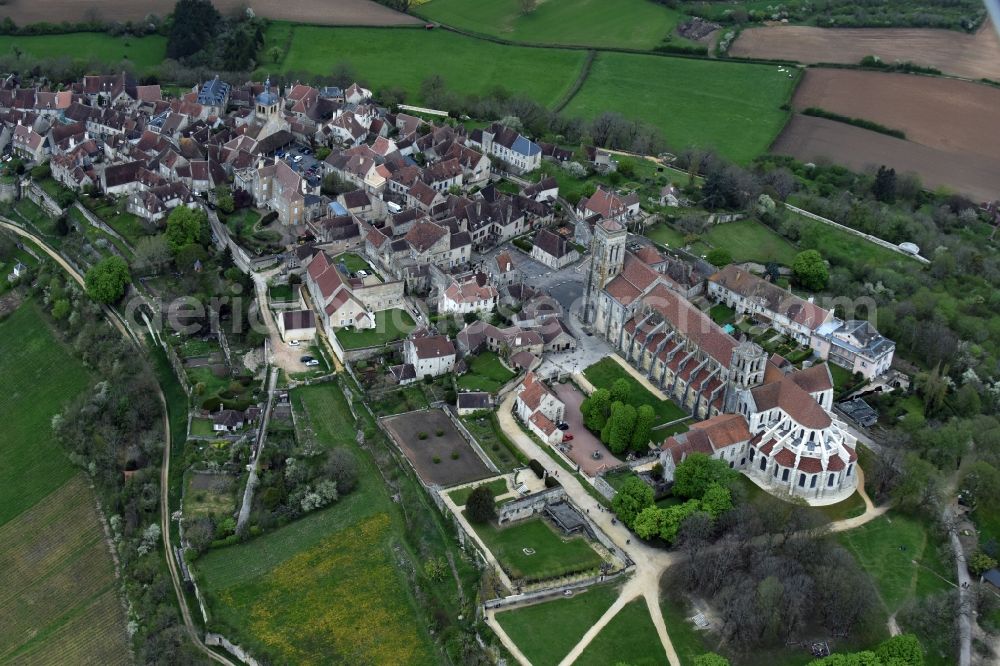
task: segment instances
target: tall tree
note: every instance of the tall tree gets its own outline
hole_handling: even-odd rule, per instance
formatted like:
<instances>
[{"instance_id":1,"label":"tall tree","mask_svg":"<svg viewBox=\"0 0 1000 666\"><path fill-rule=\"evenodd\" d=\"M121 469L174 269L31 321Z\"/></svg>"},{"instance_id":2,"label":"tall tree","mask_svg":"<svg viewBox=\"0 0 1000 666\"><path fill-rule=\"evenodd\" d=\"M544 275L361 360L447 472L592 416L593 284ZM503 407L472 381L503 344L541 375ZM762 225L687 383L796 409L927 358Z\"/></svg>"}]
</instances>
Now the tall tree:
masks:
<instances>
[{"instance_id":1,"label":"tall tree","mask_svg":"<svg viewBox=\"0 0 1000 666\"><path fill-rule=\"evenodd\" d=\"M883 165L878 168L873 186L873 194L878 201L890 204L894 203L896 199L896 174L895 169L887 167Z\"/></svg>"},{"instance_id":2,"label":"tall tree","mask_svg":"<svg viewBox=\"0 0 1000 666\"><path fill-rule=\"evenodd\" d=\"M648 451L649 443L652 437L652 429L655 419L655 411L651 405L641 405L636 411L636 418L631 440L630 445L631 449L641 454Z\"/></svg>"},{"instance_id":3,"label":"tall tree","mask_svg":"<svg viewBox=\"0 0 1000 666\"><path fill-rule=\"evenodd\" d=\"M495 501L494 496L489 487L484 484L475 488L470 494L466 502L465 512L470 521L476 523L483 524L488 522L496 517Z\"/></svg>"},{"instance_id":4,"label":"tall tree","mask_svg":"<svg viewBox=\"0 0 1000 666\"><path fill-rule=\"evenodd\" d=\"M803 287L811 291L819 291L825 288L829 278L829 271L823 258L817 250L806 250L797 254L792 265L792 272L797 282Z\"/></svg>"},{"instance_id":5,"label":"tall tree","mask_svg":"<svg viewBox=\"0 0 1000 666\"><path fill-rule=\"evenodd\" d=\"M167 220L165 235L168 246L175 255L183 248L189 245L198 243L202 234L202 228L207 219L206 215L203 211L188 208L184 206L178 206L170 214Z\"/></svg>"},{"instance_id":6,"label":"tall tree","mask_svg":"<svg viewBox=\"0 0 1000 666\"><path fill-rule=\"evenodd\" d=\"M212 41L221 19L218 12L209 0L178 0L174 8L172 24L167 43L167 58L179 59L190 56L200 51Z\"/></svg>"},{"instance_id":7,"label":"tall tree","mask_svg":"<svg viewBox=\"0 0 1000 666\"><path fill-rule=\"evenodd\" d=\"M619 519L630 528L643 509L654 506L654 495L653 490L650 486L637 476L632 476L624 483L612 502L612 508Z\"/></svg>"},{"instance_id":8,"label":"tall tree","mask_svg":"<svg viewBox=\"0 0 1000 666\"><path fill-rule=\"evenodd\" d=\"M702 453L691 453L677 467L674 473L673 493L679 497L701 499L712 484L725 486L735 474L725 462Z\"/></svg>"},{"instance_id":9,"label":"tall tree","mask_svg":"<svg viewBox=\"0 0 1000 666\"><path fill-rule=\"evenodd\" d=\"M131 280L128 265L120 256L112 256L103 259L90 268L85 275L85 286L87 294L96 301L107 304L118 301L123 295L126 287Z\"/></svg>"}]
</instances>

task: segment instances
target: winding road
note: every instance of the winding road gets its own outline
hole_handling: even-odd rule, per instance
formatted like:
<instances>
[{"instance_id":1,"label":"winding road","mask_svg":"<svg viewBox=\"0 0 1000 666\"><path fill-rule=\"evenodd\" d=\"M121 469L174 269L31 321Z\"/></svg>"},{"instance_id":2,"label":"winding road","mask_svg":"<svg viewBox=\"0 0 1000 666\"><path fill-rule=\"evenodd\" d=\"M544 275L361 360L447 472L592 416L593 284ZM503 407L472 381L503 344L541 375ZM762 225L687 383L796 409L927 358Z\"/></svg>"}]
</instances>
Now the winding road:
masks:
<instances>
[{"instance_id":1,"label":"winding road","mask_svg":"<svg viewBox=\"0 0 1000 666\"><path fill-rule=\"evenodd\" d=\"M237 666L234 662L216 653L204 644L192 619L180 580L178 569L173 553L170 531L169 482L171 447L171 431L166 399L161 387L157 383L157 391L163 412L164 446L160 483L161 529L166 560L186 631L196 648L203 654L214 661L229 666ZM0 218L0 228L10 231L31 241L54 260L70 277L82 287L84 286L84 277L55 250L42 240L19 225L5 218ZM102 306L104 314L110 324L117 329L128 342L141 350L145 344L125 324L119 315L108 306Z\"/></svg>"}]
</instances>

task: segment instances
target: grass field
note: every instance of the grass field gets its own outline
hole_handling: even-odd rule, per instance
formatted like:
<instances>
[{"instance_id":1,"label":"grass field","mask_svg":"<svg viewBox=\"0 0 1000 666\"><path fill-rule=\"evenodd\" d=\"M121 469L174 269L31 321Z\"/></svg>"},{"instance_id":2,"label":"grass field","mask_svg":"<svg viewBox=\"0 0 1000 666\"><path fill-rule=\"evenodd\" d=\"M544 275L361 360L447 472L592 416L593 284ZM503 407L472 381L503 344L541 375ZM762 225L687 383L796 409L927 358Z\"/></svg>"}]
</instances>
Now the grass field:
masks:
<instances>
[{"instance_id":1,"label":"grass field","mask_svg":"<svg viewBox=\"0 0 1000 666\"><path fill-rule=\"evenodd\" d=\"M604 666L617 663L627 663L633 666L654 666L665 663L665 653L649 612L648 607L644 598L638 598L625 605L593 640L574 663L583 666Z\"/></svg>"},{"instance_id":2,"label":"grass field","mask_svg":"<svg viewBox=\"0 0 1000 666\"><path fill-rule=\"evenodd\" d=\"M799 245L804 249L817 249L827 260L836 265L851 267L861 264L881 267L908 266L916 260L862 239L855 235L820 222L804 218L796 214L788 213L798 224L800 235Z\"/></svg>"},{"instance_id":3,"label":"grass field","mask_svg":"<svg viewBox=\"0 0 1000 666\"><path fill-rule=\"evenodd\" d=\"M68 480L76 472L51 434L51 419L66 404L90 385L90 378L86 370L53 336L34 302L26 302L0 324L0 346L6 353L0 354L0 373L6 388L0 398L0 421L3 425L0 441L0 526L32 506Z\"/></svg>"},{"instance_id":4,"label":"grass field","mask_svg":"<svg viewBox=\"0 0 1000 666\"><path fill-rule=\"evenodd\" d=\"M590 627L598 620L617 598L619 591L618 586L601 586L590 588L569 598L563 598L496 614L496 620L534 666L556 666L579 641Z\"/></svg>"},{"instance_id":5,"label":"grass field","mask_svg":"<svg viewBox=\"0 0 1000 666\"><path fill-rule=\"evenodd\" d=\"M765 264L772 261L787 266L791 265L798 251L791 243L760 222L750 219L712 226L703 237L712 247L728 251L736 263L750 261Z\"/></svg>"},{"instance_id":6,"label":"grass field","mask_svg":"<svg viewBox=\"0 0 1000 666\"><path fill-rule=\"evenodd\" d=\"M580 45L598 47L621 47L635 49L650 49L659 45L671 34L682 16L678 11L644 0L544 0L530 14L522 14L519 0L432 0L416 9L418 14L432 20L465 30L487 34L509 40L527 43ZM686 41L676 36L675 41Z\"/></svg>"},{"instance_id":7,"label":"grass field","mask_svg":"<svg viewBox=\"0 0 1000 666\"><path fill-rule=\"evenodd\" d=\"M495 498L509 492L505 478L500 478L483 484L482 483L449 492L448 495L457 506L463 506L474 489L482 485L488 486Z\"/></svg>"},{"instance_id":8,"label":"grass field","mask_svg":"<svg viewBox=\"0 0 1000 666\"><path fill-rule=\"evenodd\" d=\"M305 407L319 440L333 446L345 446L354 452L359 464L359 487L333 505L242 545L210 552L195 564L207 590L213 612L213 623L234 632L240 644L270 656L279 663L361 663L436 664L434 648L422 630L395 553L398 513L371 458L354 443L353 421L337 384L325 384L293 390L292 399Z\"/></svg>"},{"instance_id":9,"label":"grass field","mask_svg":"<svg viewBox=\"0 0 1000 666\"><path fill-rule=\"evenodd\" d=\"M411 316L404 309L394 309L375 313L376 328L372 329L340 329L336 331L336 337L345 350L349 350L381 345L405 338L413 328L415 324Z\"/></svg>"},{"instance_id":10,"label":"grass field","mask_svg":"<svg viewBox=\"0 0 1000 666\"><path fill-rule=\"evenodd\" d=\"M873 578L880 596L890 614L896 611L908 598L919 597L950 587L947 581L953 579L953 572L946 568L936 552L925 527L914 519L895 514L881 517L859 528L838 534L837 538L857 559Z\"/></svg>"},{"instance_id":11,"label":"grass field","mask_svg":"<svg viewBox=\"0 0 1000 666\"><path fill-rule=\"evenodd\" d=\"M84 663L129 664L124 612L118 598L113 565L97 514L95 501L82 473L77 473L35 505L0 527L0 595L0 663Z\"/></svg>"},{"instance_id":12,"label":"grass field","mask_svg":"<svg viewBox=\"0 0 1000 666\"><path fill-rule=\"evenodd\" d=\"M165 57L166 47L166 38L158 35L142 37L114 37L104 33L70 33L62 34L27 36L0 36L0 51L10 53L17 47L24 55L39 58L59 58L64 57L85 62L97 61L111 63L117 63L123 60L129 60L140 72L162 63Z\"/></svg>"},{"instance_id":13,"label":"grass field","mask_svg":"<svg viewBox=\"0 0 1000 666\"><path fill-rule=\"evenodd\" d=\"M520 466L517 455L515 453L516 449L509 441L498 425L495 414L491 414L484 416L470 416L462 417L462 422L478 442L487 455L502 472L509 472Z\"/></svg>"},{"instance_id":14,"label":"grass field","mask_svg":"<svg viewBox=\"0 0 1000 666\"><path fill-rule=\"evenodd\" d=\"M617 379L625 379L631 387L628 403L635 407L646 404L652 406L656 412L655 425L670 422L685 416L684 412L679 407L669 400L660 400L634 378L612 358L608 357L589 367L584 370L585 377L597 388L610 388Z\"/></svg>"},{"instance_id":15,"label":"grass field","mask_svg":"<svg viewBox=\"0 0 1000 666\"><path fill-rule=\"evenodd\" d=\"M581 69L585 56L584 51L547 50L499 45L441 30L401 29L328 28L312 26L294 26L289 49L282 61L276 66L264 59L265 67L277 67L286 72L300 72L326 76L336 64L347 62L369 86L376 90L397 86L407 92L408 102L421 102L419 94L422 81L433 75L441 75L448 89L467 94L482 94L500 86L548 105L553 104L567 92ZM286 24L275 24L269 29L265 51L275 45L283 48L289 28Z\"/></svg>"},{"instance_id":16,"label":"grass field","mask_svg":"<svg viewBox=\"0 0 1000 666\"><path fill-rule=\"evenodd\" d=\"M484 352L470 359L468 372L456 379L459 389L474 391L485 391L493 393L497 391L515 376L515 373L503 366L498 356L492 352Z\"/></svg>"},{"instance_id":17,"label":"grass field","mask_svg":"<svg viewBox=\"0 0 1000 666\"><path fill-rule=\"evenodd\" d=\"M569 573L598 568L603 560L584 538L576 536L567 539L559 535L548 523L541 519L531 519L500 528L493 524L473 525L479 535L510 576L515 579L526 578L532 580L552 578ZM525 548L535 550L532 554L524 553Z\"/></svg>"},{"instance_id":18,"label":"grass field","mask_svg":"<svg viewBox=\"0 0 1000 666\"><path fill-rule=\"evenodd\" d=\"M586 82L566 108L566 114L591 117L610 110L630 118L642 119L660 128L672 150L679 151L691 145L714 149L731 160L745 162L766 151L785 124L788 112L779 108L789 100L796 79L770 66L691 59L600 52L595 60Z\"/></svg>"}]
</instances>

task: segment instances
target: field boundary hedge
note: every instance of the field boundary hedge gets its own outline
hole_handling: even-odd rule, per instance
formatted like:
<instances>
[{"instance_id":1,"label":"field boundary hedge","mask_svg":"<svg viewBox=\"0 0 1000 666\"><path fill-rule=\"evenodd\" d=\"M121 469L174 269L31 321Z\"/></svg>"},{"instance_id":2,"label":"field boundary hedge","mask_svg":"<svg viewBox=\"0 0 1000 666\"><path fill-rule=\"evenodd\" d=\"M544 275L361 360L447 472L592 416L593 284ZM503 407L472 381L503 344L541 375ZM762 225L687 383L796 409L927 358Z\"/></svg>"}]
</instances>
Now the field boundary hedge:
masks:
<instances>
[{"instance_id":1,"label":"field boundary hedge","mask_svg":"<svg viewBox=\"0 0 1000 666\"><path fill-rule=\"evenodd\" d=\"M851 117L828 111L818 107L809 107L800 112L804 115L822 118L851 125L897 138L906 140L906 135L904 131L898 129L890 128L875 122L860 118Z\"/></svg>"},{"instance_id":2,"label":"field boundary hedge","mask_svg":"<svg viewBox=\"0 0 1000 666\"><path fill-rule=\"evenodd\" d=\"M582 88L589 76L592 66L597 54L596 50L589 50L586 58L582 65L577 77L570 89L566 93L561 100L559 100L553 108L553 112L558 113L562 112Z\"/></svg>"}]
</instances>

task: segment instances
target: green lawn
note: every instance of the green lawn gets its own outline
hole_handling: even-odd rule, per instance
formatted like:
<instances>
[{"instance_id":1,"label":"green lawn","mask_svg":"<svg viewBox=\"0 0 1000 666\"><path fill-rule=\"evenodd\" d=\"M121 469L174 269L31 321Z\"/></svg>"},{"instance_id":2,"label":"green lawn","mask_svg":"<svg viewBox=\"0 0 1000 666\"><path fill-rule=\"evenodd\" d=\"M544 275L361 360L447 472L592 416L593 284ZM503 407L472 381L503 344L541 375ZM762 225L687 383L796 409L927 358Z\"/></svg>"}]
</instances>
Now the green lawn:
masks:
<instances>
[{"instance_id":1,"label":"green lawn","mask_svg":"<svg viewBox=\"0 0 1000 666\"><path fill-rule=\"evenodd\" d=\"M629 382L631 388L628 403L636 407L645 404L651 405L656 413L655 424L661 424L673 421L686 415L684 411L670 400L660 400L634 378L612 358L607 357L583 371L585 376L596 388L610 388L617 379L622 378Z\"/></svg>"},{"instance_id":2,"label":"green lawn","mask_svg":"<svg viewBox=\"0 0 1000 666\"><path fill-rule=\"evenodd\" d=\"M683 17L679 11L644 0L543 0L530 14L522 14L520 0L433 0L416 8L417 13L431 20L466 30L526 43L582 45L600 47L621 47L635 49L651 49L663 43ZM676 36L675 41L686 41Z\"/></svg>"},{"instance_id":3,"label":"green lawn","mask_svg":"<svg viewBox=\"0 0 1000 666\"><path fill-rule=\"evenodd\" d=\"M684 596L679 591L667 588L661 585L660 608L673 646L682 665L687 666L692 663L697 656L715 649L715 641L711 640L706 632L697 630L689 618L694 615L694 611Z\"/></svg>"},{"instance_id":4,"label":"green lawn","mask_svg":"<svg viewBox=\"0 0 1000 666\"><path fill-rule=\"evenodd\" d=\"M580 640L586 632L607 610L618 596L620 591L617 585L605 585L586 589L570 598L562 598L510 611L501 612L496 615L496 620L534 666L556 666Z\"/></svg>"},{"instance_id":5,"label":"green lawn","mask_svg":"<svg viewBox=\"0 0 1000 666\"><path fill-rule=\"evenodd\" d=\"M736 262L751 261L764 264L772 261L787 266L791 265L798 251L792 244L772 230L758 221L750 219L712 226L703 237L712 247L728 251Z\"/></svg>"},{"instance_id":6,"label":"green lawn","mask_svg":"<svg viewBox=\"0 0 1000 666\"><path fill-rule=\"evenodd\" d=\"M635 666L656 666L665 663L665 651L654 626L645 599L640 597L630 602L619 611L583 652L575 664L582 666L606 666L610 664L625 663Z\"/></svg>"},{"instance_id":7,"label":"green lawn","mask_svg":"<svg viewBox=\"0 0 1000 666\"><path fill-rule=\"evenodd\" d=\"M577 77L586 55L581 51L504 46L442 30L427 31L421 28L375 29L357 28L337 28L294 25L289 50L281 62L274 66L270 58L261 58L263 69L327 76L337 63L348 63L369 86L376 90L397 86L407 92L407 103L420 102L420 84L431 75L440 75L449 90L467 94L484 94L499 86L547 105L553 104L565 95ZM275 45L283 49L288 31L286 24L275 23L269 28L265 51Z\"/></svg>"},{"instance_id":8,"label":"green lawn","mask_svg":"<svg viewBox=\"0 0 1000 666\"><path fill-rule=\"evenodd\" d=\"M858 561L872 577L889 613L895 612L912 596L918 597L949 588L949 584L940 578L935 573L949 580L955 575L939 558L928 530L917 520L897 514L881 517L859 528L838 534L837 540L854 554Z\"/></svg>"},{"instance_id":9,"label":"green lawn","mask_svg":"<svg viewBox=\"0 0 1000 666\"><path fill-rule=\"evenodd\" d=\"M75 472L60 445L52 436L51 420L63 407L91 384L91 377L81 363L55 338L34 302L30 301L23 304L0 324L0 372L5 388L0 399L0 421L3 425L0 437L0 526L32 506L67 481Z\"/></svg>"},{"instance_id":10,"label":"green lawn","mask_svg":"<svg viewBox=\"0 0 1000 666\"><path fill-rule=\"evenodd\" d=\"M515 373L503 366L498 356L492 352L484 352L468 360L469 369L467 373L457 378L457 386L462 390L496 392L515 376Z\"/></svg>"},{"instance_id":11,"label":"green lawn","mask_svg":"<svg viewBox=\"0 0 1000 666\"><path fill-rule=\"evenodd\" d=\"M92 212L100 218L134 246L141 239L150 235L150 229L146 225L145 221L139 217L126 211L127 197L122 197L110 204L105 198L95 199L83 196L80 201Z\"/></svg>"},{"instance_id":12,"label":"green lawn","mask_svg":"<svg viewBox=\"0 0 1000 666\"><path fill-rule=\"evenodd\" d=\"M583 86L566 108L566 114L592 117L607 111L619 112L629 118L644 120L660 128L671 148L677 152L691 145L714 149L729 159L744 163L765 152L786 123L788 112L779 108L789 100L796 80L770 66L695 59L674 58L616 53L599 53Z\"/></svg>"},{"instance_id":13,"label":"green lawn","mask_svg":"<svg viewBox=\"0 0 1000 666\"><path fill-rule=\"evenodd\" d=\"M364 270L373 275L374 271L368 262L360 256L355 253L348 252L340 255L334 258L332 263L336 265L343 261L347 270L352 273L360 270Z\"/></svg>"},{"instance_id":14,"label":"green lawn","mask_svg":"<svg viewBox=\"0 0 1000 666\"><path fill-rule=\"evenodd\" d=\"M709 315L715 323L723 326L726 324L732 324L735 320L736 314L734 309L722 303L718 303L709 310Z\"/></svg>"},{"instance_id":15,"label":"green lawn","mask_svg":"<svg viewBox=\"0 0 1000 666\"><path fill-rule=\"evenodd\" d=\"M354 452L359 464L359 487L336 503L245 544L212 551L194 563L212 607L211 627L221 628L243 646L272 657L276 663L318 663L322 662L436 664L434 648L423 630L393 547L401 528L399 514L372 459L354 442L354 421L337 384L329 383L293 390L293 402L306 408L319 440L333 446L345 446Z\"/></svg>"},{"instance_id":16,"label":"green lawn","mask_svg":"<svg viewBox=\"0 0 1000 666\"><path fill-rule=\"evenodd\" d=\"M799 246L803 249L816 249L833 264L854 268L860 265L889 268L899 267L903 271L912 266L914 259L867 241L858 236L829 225L787 212L786 219L796 220L800 234Z\"/></svg>"},{"instance_id":17,"label":"green lawn","mask_svg":"<svg viewBox=\"0 0 1000 666\"><path fill-rule=\"evenodd\" d=\"M665 222L656 225L646 230L645 235L652 240L663 245L675 248L680 248L685 245L684 241L685 235Z\"/></svg>"},{"instance_id":18,"label":"green lawn","mask_svg":"<svg viewBox=\"0 0 1000 666\"><path fill-rule=\"evenodd\" d=\"M484 542L511 577L517 579L539 580L598 568L603 560L584 537L576 536L566 539L560 535L546 522L538 517L499 528L493 523L473 526ZM527 554L523 549L533 549L535 553Z\"/></svg>"},{"instance_id":19,"label":"green lawn","mask_svg":"<svg viewBox=\"0 0 1000 666\"><path fill-rule=\"evenodd\" d=\"M193 436L208 437L213 437L215 434L213 428L213 420L206 418L194 418L191 422L190 434Z\"/></svg>"},{"instance_id":20,"label":"green lawn","mask_svg":"<svg viewBox=\"0 0 1000 666\"><path fill-rule=\"evenodd\" d=\"M381 345L405 338L414 327L414 322L409 313L401 309L394 309L385 311L377 312L375 316L376 325L375 329L340 329L336 331L336 337L345 350L349 350Z\"/></svg>"},{"instance_id":21,"label":"green lawn","mask_svg":"<svg viewBox=\"0 0 1000 666\"><path fill-rule=\"evenodd\" d=\"M509 492L505 478L499 478L484 484L479 484L455 490L448 493L451 500L458 506L463 506L474 489L482 485L486 485L491 491L495 498Z\"/></svg>"},{"instance_id":22,"label":"green lawn","mask_svg":"<svg viewBox=\"0 0 1000 666\"><path fill-rule=\"evenodd\" d=\"M116 63L127 59L140 71L147 70L162 63L165 57L166 45L166 36L155 35L138 38L130 36L124 37L116 37L103 33L79 33L27 36L0 36L0 51L10 53L15 47L27 56L38 58L59 58L64 57L88 63L94 61L106 63ZM59 17L53 17L53 22L57 22Z\"/></svg>"}]
</instances>

